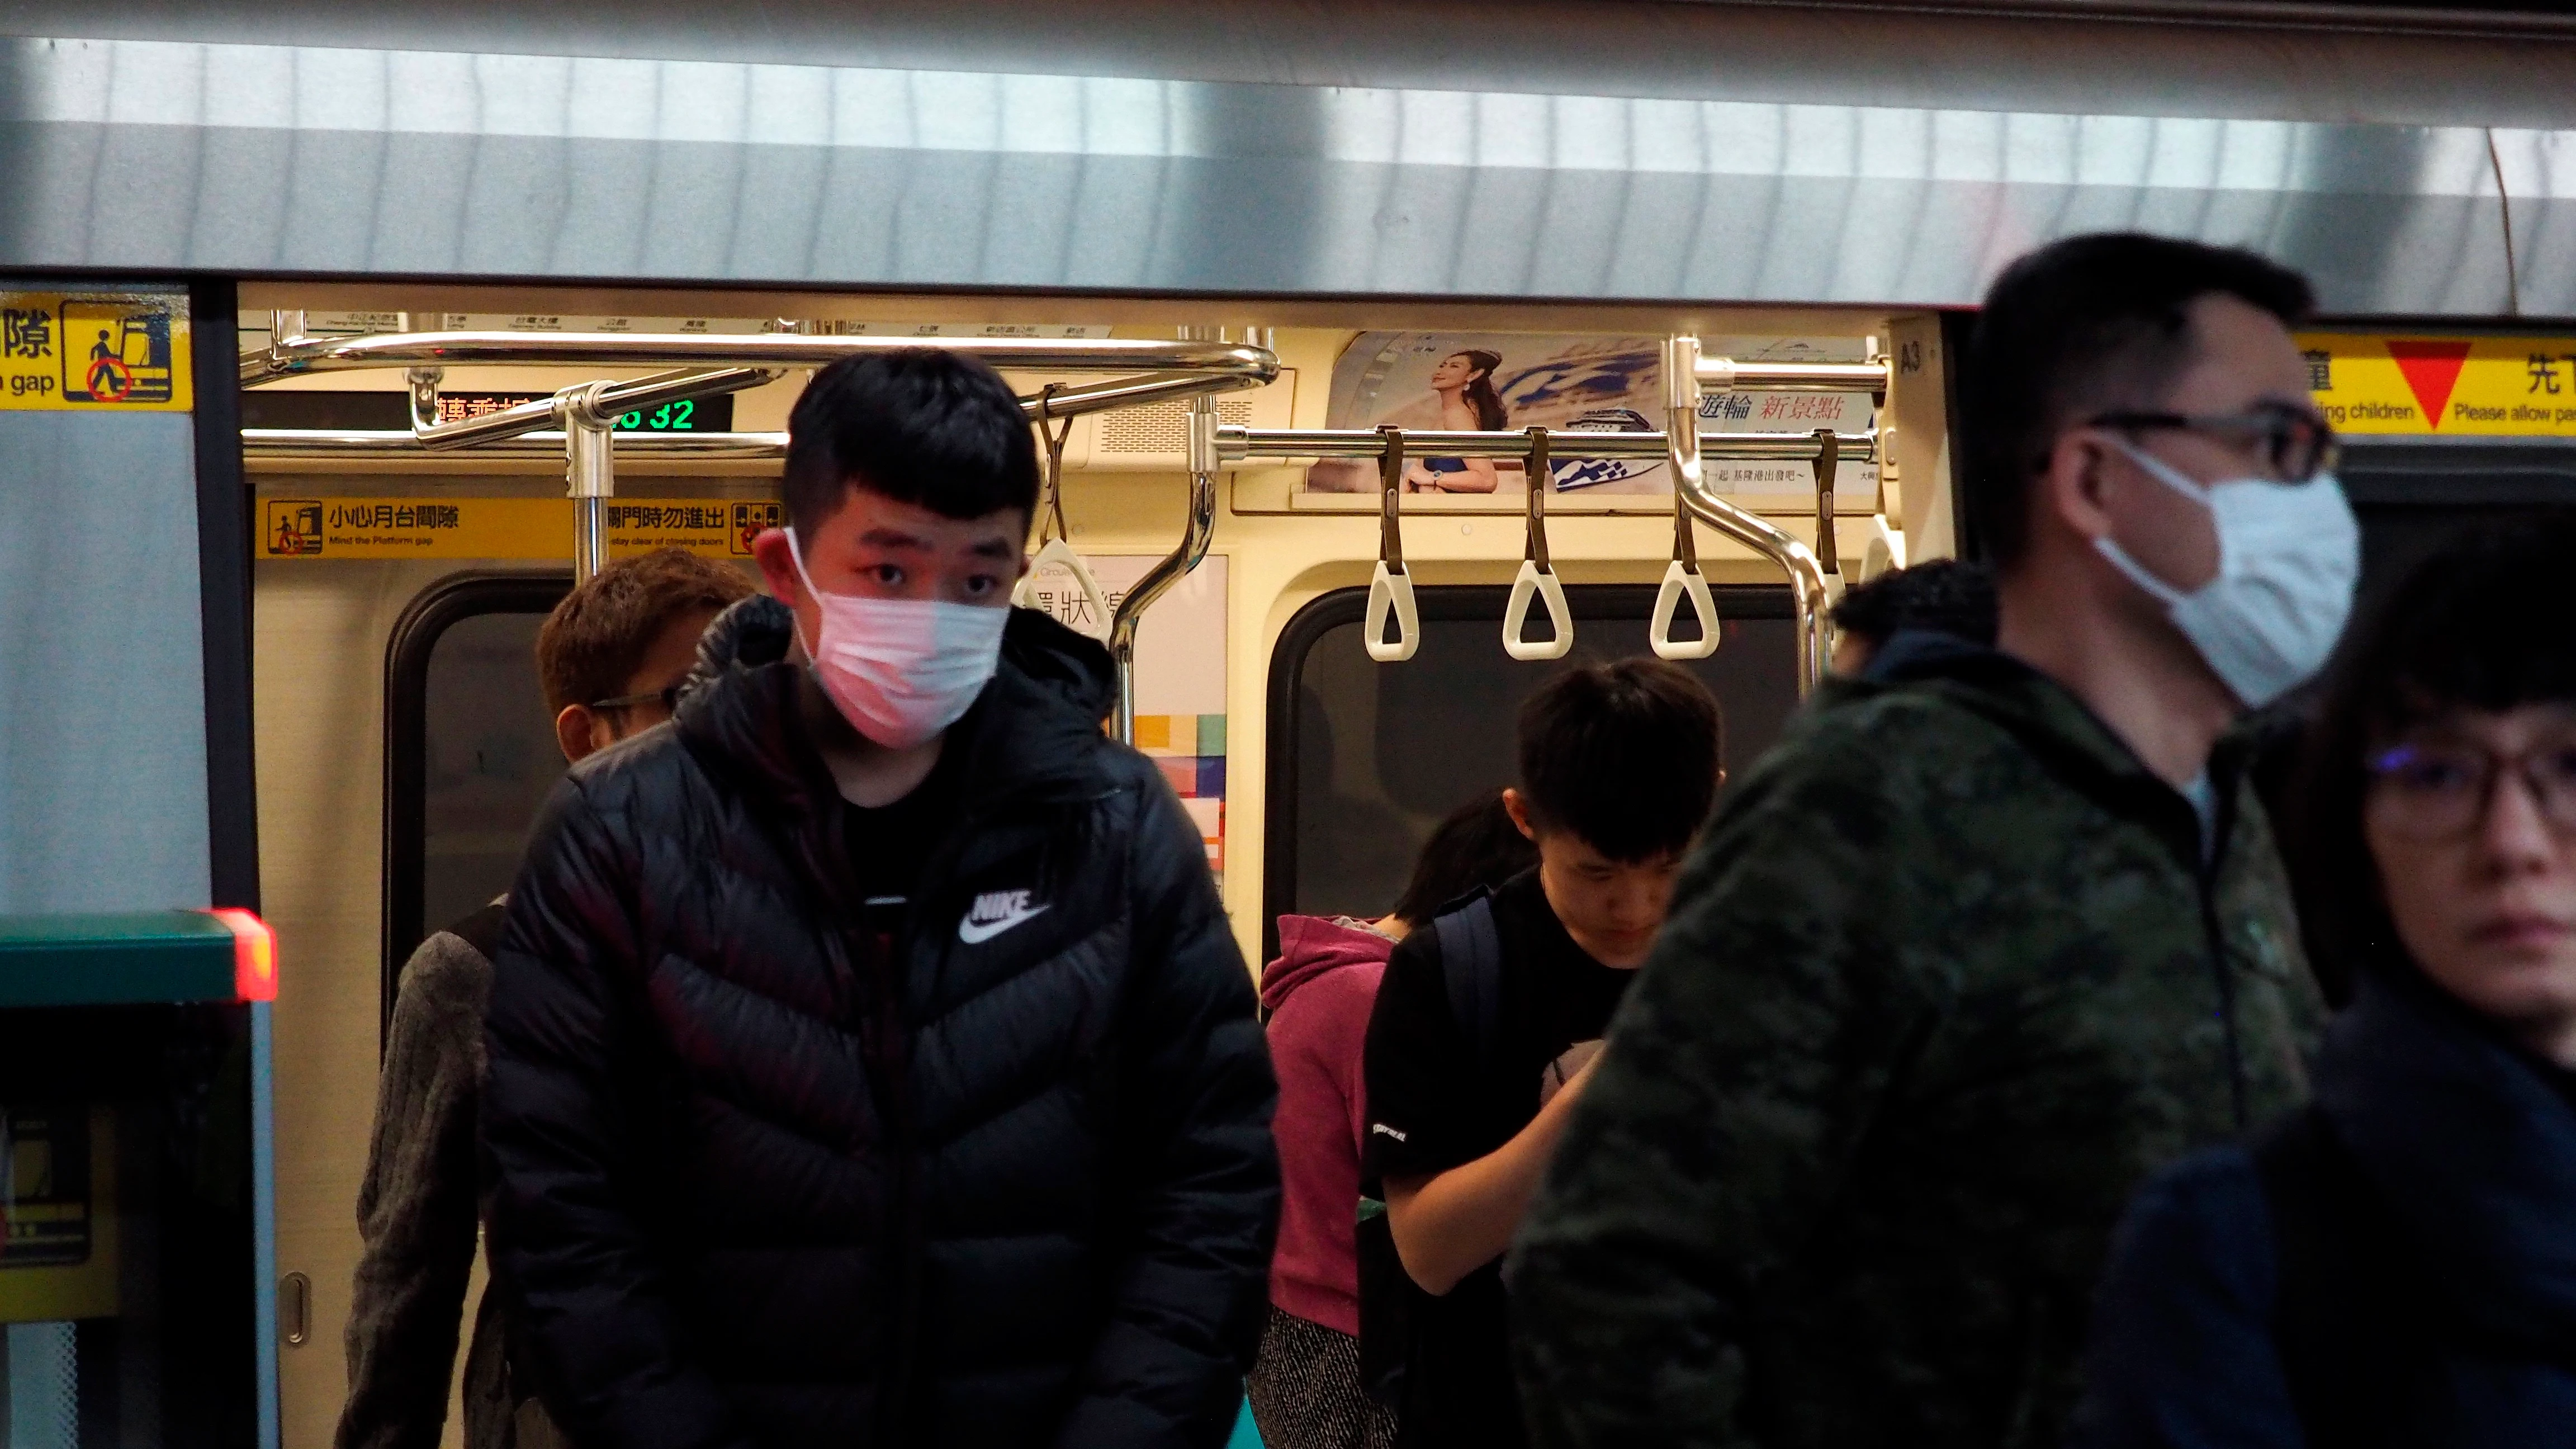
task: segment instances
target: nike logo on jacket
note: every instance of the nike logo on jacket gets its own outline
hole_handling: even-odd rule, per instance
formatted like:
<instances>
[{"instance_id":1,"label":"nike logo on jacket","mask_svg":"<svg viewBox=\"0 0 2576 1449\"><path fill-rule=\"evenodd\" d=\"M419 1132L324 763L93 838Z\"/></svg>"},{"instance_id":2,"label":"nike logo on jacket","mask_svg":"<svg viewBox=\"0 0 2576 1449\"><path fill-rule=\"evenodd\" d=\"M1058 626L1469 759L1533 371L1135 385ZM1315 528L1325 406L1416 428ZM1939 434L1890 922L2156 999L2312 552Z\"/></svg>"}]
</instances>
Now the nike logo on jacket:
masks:
<instances>
[{"instance_id":1,"label":"nike logo on jacket","mask_svg":"<svg viewBox=\"0 0 2576 1449\"><path fill-rule=\"evenodd\" d=\"M988 892L978 895L968 913L960 922L958 936L961 942L970 945L985 942L1049 909L1045 904L1029 905L1029 890Z\"/></svg>"}]
</instances>

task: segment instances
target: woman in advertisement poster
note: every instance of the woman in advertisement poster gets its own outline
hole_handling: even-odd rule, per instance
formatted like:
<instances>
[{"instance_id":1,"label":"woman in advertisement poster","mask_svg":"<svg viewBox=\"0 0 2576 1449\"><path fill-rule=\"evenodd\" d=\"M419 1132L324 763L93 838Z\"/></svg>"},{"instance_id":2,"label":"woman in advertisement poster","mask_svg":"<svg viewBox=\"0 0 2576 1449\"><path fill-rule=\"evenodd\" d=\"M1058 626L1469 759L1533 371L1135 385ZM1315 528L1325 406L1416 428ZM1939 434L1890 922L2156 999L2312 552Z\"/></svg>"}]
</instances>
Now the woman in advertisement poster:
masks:
<instances>
[{"instance_id":1,"label":"woman in advertisement poster","mask_svg":"<svg viewBox=\"0 0 2576 1449\"><path fill-rule=\"evenodd\" d=\"M1449 355L1432 370L1429 381L1439 401L1442 429L1461 431L1499 431L1508 428L1507 412L1491 380L1502 359L1497 352L1469 348ZM1430 457L1408 463L1405 482L1409 491L1428 492L1493 493L1499 488L1499 472L1492 460Z\"/></svg>"}]
</instances>

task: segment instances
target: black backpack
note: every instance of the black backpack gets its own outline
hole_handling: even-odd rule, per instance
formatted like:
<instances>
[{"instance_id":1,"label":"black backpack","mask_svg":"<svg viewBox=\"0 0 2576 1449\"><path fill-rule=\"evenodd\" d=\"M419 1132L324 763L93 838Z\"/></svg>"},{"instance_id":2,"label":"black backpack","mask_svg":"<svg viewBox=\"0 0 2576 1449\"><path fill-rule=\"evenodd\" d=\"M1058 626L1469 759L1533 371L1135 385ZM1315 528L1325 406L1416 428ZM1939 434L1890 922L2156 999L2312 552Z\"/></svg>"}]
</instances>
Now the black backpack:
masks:
<instances>
[{"instance_id":1,"label":"black backpack","mask_svg":"<svg viewBox=\"0 0 2576 1449\"><path fill-rule=\"evenodd\" d=\"M1359 1201L1356 1231L1362 1384L1368 1393L1390 1407L1401 1405L1407 1369L1416 1349L1415 1305L1426 1296L1402 1268L1382 1201L1364 1196ZM1440 945L1444 981L1453 1017L1470 1042L1479 1071L1490 1067L1500 1053L1499 993L1503 951L1488 892L1482 889L1448 906L1430 923Z\"/></svg>"}]
</instances>

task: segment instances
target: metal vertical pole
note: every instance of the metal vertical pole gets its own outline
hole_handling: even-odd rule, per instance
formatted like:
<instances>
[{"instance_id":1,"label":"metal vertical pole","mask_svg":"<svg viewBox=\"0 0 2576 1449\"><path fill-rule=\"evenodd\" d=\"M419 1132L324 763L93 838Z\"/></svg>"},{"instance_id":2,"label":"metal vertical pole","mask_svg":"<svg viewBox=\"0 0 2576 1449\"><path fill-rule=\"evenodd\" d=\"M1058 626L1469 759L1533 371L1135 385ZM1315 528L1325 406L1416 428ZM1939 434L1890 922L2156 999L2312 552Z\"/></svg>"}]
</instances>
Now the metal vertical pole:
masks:
<instances>
[{"instance_id":1,"label":"metal vertical pole","mask_svg":"<svg viewBox=\"0 0 2576 1449\"><path fill-rule=\"evenodd\" d=\"M1216 477L1219 459L1215 444L1216 412L1213 398L1202 395L1189 400L1188 464L1192 476L1184 538L1174 552L1156 563L1127 593L1112 616L1109 644L1119 685L1115 731L1121 743L1133 743L1135 711L1134 655L1138 629L1145 609L1202 561L1212 540L1216 498Z\"/></svg>"},{"instance_id":2,"label":"metal vertical pole","mask_svg":"<svg viewBox=\"0 0 2576 1449\"><path fill-rule=\"evenodd\" d=\"M1701 386L1733 387L1738 369L1730 359L1711 359L1703 366L1696 337L1676 336L1667 340L1668 431L1677 499L1693 517L1767 557L1783 569L1790 588L1796 649L1798 690L1803 699L1822 680L1831 652L1829 609L1831 596L1824 569L1813 550L1782 530L1725 499L1708 486L1701 466L1695 409Z\"/></svg>"},{"instance_id":3,"label":"metal vertical pole","mask_svg":"<svg viewBox=\"0 0 2576 1449\"><path fill-rule=\"evenodd\" d=\"M608 384L594 383L565 398L559 410L565 438L568 492L574 503L574 561L576 585L593 577L607 562L608 538L607 508L614 491L613 418L601 415L594 405L596 394Z\"/></svg>"},{"instance_id":4,"label":"metal vertical pole","mask_svg":"<svg viewBox=\"0 0 2576 1449\"><path fill-rule=\"evenodd\" d=\"M406 370L412 428L417 432L437 427L441 421L437 404L439 388L443 381L443 369L435 367L415 367Z\"/></svg>"}]
</instances>

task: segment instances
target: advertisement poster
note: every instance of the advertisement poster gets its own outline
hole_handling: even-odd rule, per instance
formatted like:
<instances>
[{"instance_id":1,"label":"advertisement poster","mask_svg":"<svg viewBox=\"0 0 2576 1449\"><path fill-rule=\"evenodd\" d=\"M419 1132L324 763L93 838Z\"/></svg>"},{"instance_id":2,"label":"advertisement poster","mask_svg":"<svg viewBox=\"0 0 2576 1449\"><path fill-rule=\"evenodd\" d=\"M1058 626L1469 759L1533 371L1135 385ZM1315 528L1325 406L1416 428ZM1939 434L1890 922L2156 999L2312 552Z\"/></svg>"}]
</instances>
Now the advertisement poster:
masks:
<instances>
[{"instance_id":1,"label":"advertisement poster","mask_svg":"<svg viewBox=\"0 0 2576 1449\"><path fill-rule=\"evenodd\" d=\"M1145 611L1137 636L1135 745L1162 770L1200 831L1210 868L1223 878L1226 784L1226 729L1227 557L1212 553ZM1106 641L1109 626L1060 564L1049 564L1036 570L1027 602L1079 632ZM1095 554L1083 556L1112 610L1160 558L1153 555Z\"/></svg>"},{"instance_id":2,"label":"advertisement poster","mask_svg":"<svg viewBox=\"0 0 2576 1449\"><path fill-rule=\"evenodd\" d=\"M1393 426L1433 430L1517 430L1537 425L1566 430L1658 431L1662 390L1659 336L1393 331L1359 333L1335 365L1325 427L1337 429ZM1867 432L1873 423L1869 394L1736 393L1703 395L1700 406L1702 432ZM1520 495L1528 480L1519 460L1407 458L1404 483L1409 493ZM1654 460L1562 458L1550 463L1550 491L1570 495L1669 494L1669 467ZM1862 338L1704 338L1705 350L1748 361L1862 361L1867 347ZM1813 465L1801 462L1735 462L1713 457L1704 466L1718 491L1753 493L1814 491ZM1333 459L1310 465L1304 484L1310 492L1369 493L1380 488L1379 467L1372 459ZM1839 471L1837 491L1876 487L1876 467L1854 463Z\"/></svg>"}]
</instances>

